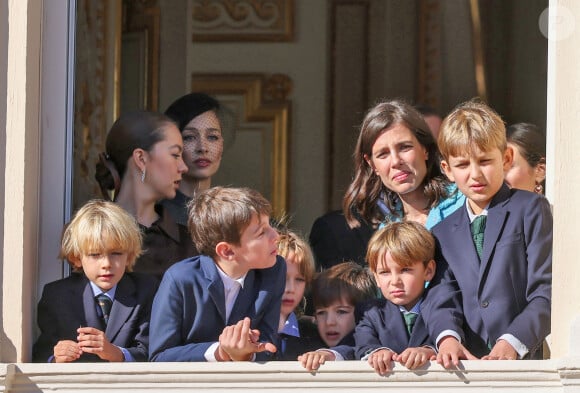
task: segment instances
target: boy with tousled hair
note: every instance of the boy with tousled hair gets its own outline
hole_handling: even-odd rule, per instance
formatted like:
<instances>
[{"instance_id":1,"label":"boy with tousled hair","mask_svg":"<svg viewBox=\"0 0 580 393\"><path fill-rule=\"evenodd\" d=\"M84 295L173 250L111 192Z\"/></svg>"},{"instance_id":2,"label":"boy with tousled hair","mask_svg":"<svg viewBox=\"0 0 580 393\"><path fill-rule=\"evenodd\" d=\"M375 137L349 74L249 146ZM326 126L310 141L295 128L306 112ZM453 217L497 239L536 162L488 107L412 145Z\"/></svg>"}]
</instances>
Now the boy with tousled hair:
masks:
<instances>
[{"instance_id":1,"label":"boy with tousled hair","mask_svg":"<svg viewBox=\"0 0 580 393\"><path fill-rule=\"evenodd\" d=\"M312 297L319 334L329 348L308 352L299 357L303 367L310 371L317 370L326 360L349 360L354 359L354 346L353 331L366 303L377 296L377 288L373 277L369 270L353 262L343 262L319 273L313 281L312 290Z\"/></svg>"},{"instance_id":2,"label":"boy with tousled hair","mask_svg":"<svg viewBox=\"0 0 580 393\"><path fill-rule=\"evenodd\" d=\"M355 330L355 358L366 360L381 376L391 370L393 360L411 369L423 366L427 361L435 359L436 353L421 311L423 299L427 296L427 289L435 272L435 263L434 259L435 243L434 238L424 226L416 222L408 221L389 224L375 233L369 243L366 259L384 298L376 300L375 304L367 310Z\"/></svg>"},{"instance_id":3,"label":"boy with tousled hair","mask_svg":"<svg viewBox=\"0 0 580 393\"><path fill-rule=\"evenodd\" d=\"M434 306L427 308L437 322L428 325L439 347L438 362L447 367L457 366L460 358L505 359L541 358L542 341L550 332L552 240L552 215L548 201L542 196L526 191L511 189L504 183L504 172L510 168L514 152L507 146L505 126L498 114L482 102L470 101L455 108L444 120L438 142L443 159L441 165L445 173L467 198L465 205L432 229L438 244L437 263L448 267L443 280L459 288L465 322L463 326L448 318L436 318L448 312L443 305L448 297L445 292L432 297Z\"/></svg>"},{"instance_id":4,"label":"boy with tousled hair","mask_svg":"<svg viewBox=\"0 0 580 393\"><path fill-rule=\"evenodd\" d=\"M256 191L246 188L214 187L197 194L190 203L188 225L193 241L202 255L189 258L175 264L165 273L153 304L151 330L150 361L230 361L268 359L268 355L262 352L276 352L275 344L286 272L286 266L283 258L277 256L277 233L270 225L271 204Z\"/></svg>"},{"instance_id":5,"label":"boy with tousled hair","mask_svg":"<svg viewBox=\"0 0 580 393\"><path fill-rule=\"evenodd\" d=\"M34 362L115 361L146 361L148 352L150 311L157 284L155 279L147 275L131 272L136 260L141 253L141 233L135 219L117 204L94 199L80 208L63 232L61 244L60 257L66 259L73 269L71 276L45 285L38 307L38 323L41 333L33 348L33 358ZM101 308L99 302L106 303L110 308Z\"/></svg>"}]
</instances>

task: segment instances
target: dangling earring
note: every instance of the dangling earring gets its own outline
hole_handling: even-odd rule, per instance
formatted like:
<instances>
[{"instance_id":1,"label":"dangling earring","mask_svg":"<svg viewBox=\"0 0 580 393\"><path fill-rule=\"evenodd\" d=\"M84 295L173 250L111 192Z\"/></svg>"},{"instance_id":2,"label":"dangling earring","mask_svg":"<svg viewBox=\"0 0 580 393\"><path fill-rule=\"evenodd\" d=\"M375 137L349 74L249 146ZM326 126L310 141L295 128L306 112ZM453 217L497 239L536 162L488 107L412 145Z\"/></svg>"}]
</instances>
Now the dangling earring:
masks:
<instances>
[{"instance_id":1,"label":"dangling earring","mask_svg":"<svg viewBox=\"0 0 580 393\"><path fill-rule=\"evenodd\" d=\"M305 314L306 309L307 305L307 300L305 296L303 296L302 300L296 308L295 310L296 312L297 317L299 317Z\"/></svg>"},{"instance_id":2,"label":"dangling earring","mask_svg":"<svg viewBox=\"0 0 580 393\"><path fill-rule=\"evenodd\" d=\"M146 168L144 168L141 174L141 182L144 183L145 181L146 172Z\"/></svg>"},{"instance_id":3,"label":"dangling earring","mask_svg":"<svg viewBox=\"0 0 580 393\"><path fill-rule=\"evenodd\" d=\"M539 194L543 195L543 188L542 184L538 183L537 182L534 188L534 192Z\"/></svg>"},{"instance_id":4,"label":"dangling earring","mask_svg":"<svg viewBox=\"0 0 580 393\"><path fill-rule=\"evenodd\" d=\"M424 286L425 289L427 289L430 284L430 281L425 281Z\"/></svg>"}]
</instances>

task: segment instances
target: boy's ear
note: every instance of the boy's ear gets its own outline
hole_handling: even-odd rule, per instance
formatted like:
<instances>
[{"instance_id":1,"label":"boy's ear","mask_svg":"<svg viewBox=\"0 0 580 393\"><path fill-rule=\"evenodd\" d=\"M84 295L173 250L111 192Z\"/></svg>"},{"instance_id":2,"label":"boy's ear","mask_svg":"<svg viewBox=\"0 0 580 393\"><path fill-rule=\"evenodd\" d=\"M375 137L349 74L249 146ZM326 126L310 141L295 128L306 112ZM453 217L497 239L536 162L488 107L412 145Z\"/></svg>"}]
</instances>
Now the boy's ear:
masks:
<instances>
[{"instance_id":1,"label":"boy's ear","mask_svg":"<svg viewBox=\"0 0 580 393\"><path fill-rule=\"evenodd\" d=\"M230 244L226 242L222 241L217 244L215 248L216 254L222 259L231 259L234 254L234 251Z\"/></svg>"},{"instance_id":2,"label":"boy's ear","mask_svg":"<svg viewBox=\"0 0 580 393\"><path fill-rule=\"evenodd\" d=\"M507 172L511 167L513 163L514 152L512 147L508 146L505 151L503 157L503 168L504 172Z\"/></svg>"},{"instance_id":3,"label":"boy's ear","mask_svg":"<svg viewBox=\"0 0 580 393\"><path fill-rule=\"evenodd\" d=\"M428 262L428 263L425 270L425 281L431 281L434 276L436 269L436 264L434 260L433 259Z\"/></svg>"},{"instance_id":4,"label":"boy's ear","mask_svg":"<svg viewBox=\"0 0 580 393\"><path fill-rule=\"evenodd\" d=\"M441 160L440 165L441 169L446 176L451 182L455 182L455 180L449 165L447 161L445 160Z\"/></svg>"}]
</instances>

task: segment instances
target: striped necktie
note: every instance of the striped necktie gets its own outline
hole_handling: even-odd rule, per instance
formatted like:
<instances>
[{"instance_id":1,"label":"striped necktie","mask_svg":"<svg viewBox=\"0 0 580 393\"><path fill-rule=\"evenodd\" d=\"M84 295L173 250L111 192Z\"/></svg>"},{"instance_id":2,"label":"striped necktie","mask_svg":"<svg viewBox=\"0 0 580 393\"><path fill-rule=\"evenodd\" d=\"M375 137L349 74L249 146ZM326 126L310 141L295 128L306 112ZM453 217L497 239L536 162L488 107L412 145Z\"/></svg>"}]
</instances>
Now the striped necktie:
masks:
<instances>
[{"instance_id":1,"label":"striped necktie","mask_svg":"<svg viewBox=\"0 0 580 393\"><path fill-rule=\"evenodd\" d=\"M482 249L483 251L484 235L485 230L487 215L480 215L475 218L471 224L471 231L474 244L478 255L481 260Z\"/></svg>"}]
</instances>

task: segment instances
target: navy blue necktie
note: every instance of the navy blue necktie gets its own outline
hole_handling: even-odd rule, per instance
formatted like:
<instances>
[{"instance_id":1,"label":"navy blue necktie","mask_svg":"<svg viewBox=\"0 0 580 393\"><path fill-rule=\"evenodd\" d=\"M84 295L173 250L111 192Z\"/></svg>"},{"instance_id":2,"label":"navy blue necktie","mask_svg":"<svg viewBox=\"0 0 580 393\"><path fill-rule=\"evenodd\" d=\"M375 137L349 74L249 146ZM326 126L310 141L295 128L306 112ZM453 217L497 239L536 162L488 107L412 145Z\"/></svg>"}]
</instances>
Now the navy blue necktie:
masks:
<instances>
[{"instance_id":1,"label":"navy blue necktie","mask_svg":"<svg viewBox=\"0 0 580 393\"><path fill-rule=\"evenodd\" d=\"M100 293L96 298L96 300L102 312L102 317L105 324L106 325L107 325L109 318L112 306L112 300L107 296L103 293Z\"/></svg>"}]
</instances>

